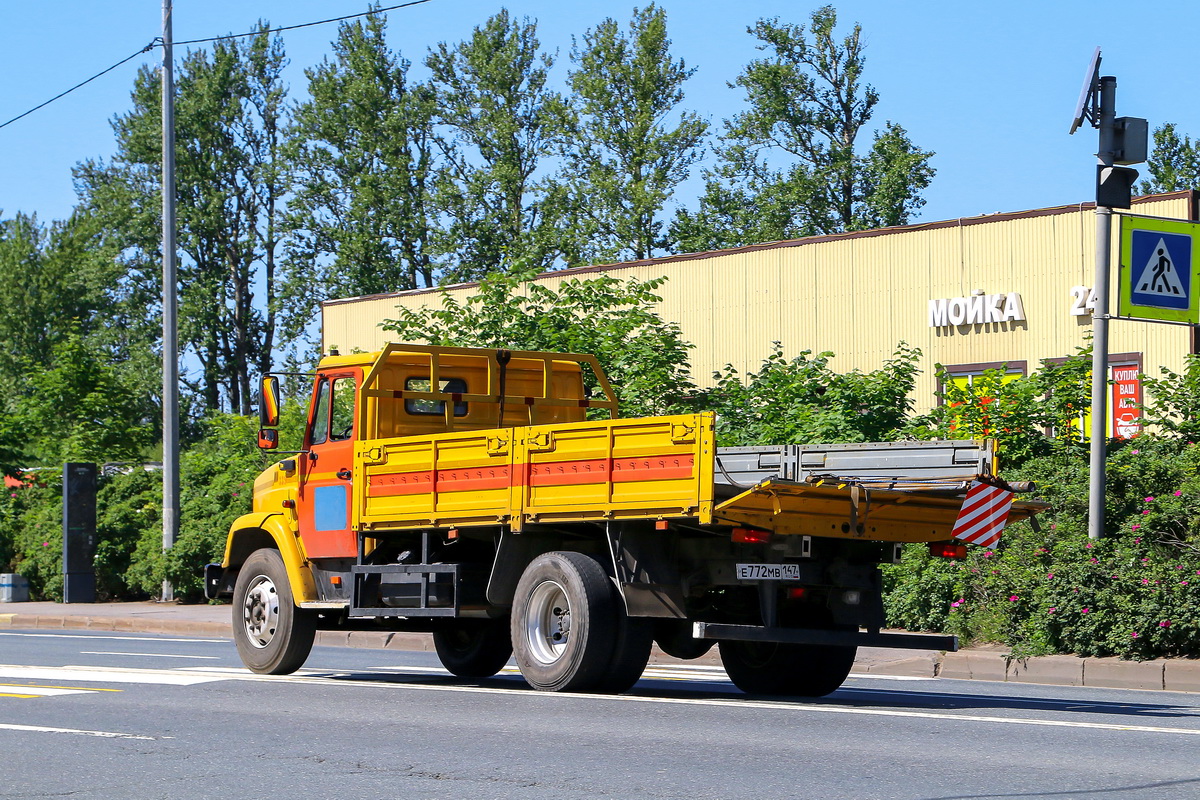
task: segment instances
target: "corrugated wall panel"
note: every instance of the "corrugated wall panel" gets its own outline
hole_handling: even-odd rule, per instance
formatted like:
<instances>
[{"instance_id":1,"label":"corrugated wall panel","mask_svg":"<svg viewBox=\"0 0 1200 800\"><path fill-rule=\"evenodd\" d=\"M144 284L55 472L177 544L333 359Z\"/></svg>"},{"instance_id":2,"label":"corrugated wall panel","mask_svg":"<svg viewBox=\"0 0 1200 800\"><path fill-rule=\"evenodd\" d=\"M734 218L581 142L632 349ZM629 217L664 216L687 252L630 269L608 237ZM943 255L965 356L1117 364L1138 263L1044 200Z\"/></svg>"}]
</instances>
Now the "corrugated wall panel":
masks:
<instances>
[{"instance_id":1,"label":"corrugated wall panel","mask_svg":"<svg viewBox=\"0 0 1200 800\"><path fill-rule=\"evenodd\" d=\"M660 314L680 324L684 337L695 345L691 360L694 378L703 386L728 362L742 374L758 369L776 340L790 357L804 350L835 352L834 369L877 370L902 340L923 350L922 369L913 395L919 410L934 402L934 366L1026 361L1031 371L1044 359L1069 355L1084 342L1092 320L1070 314L1072 286L1093 284L1096 216L1090 207L1081 206L961 220L728 251L549 274L539 279L551 287L570 277L586 278L601 269L616 278L648 280L666 275ZM388 338L377 325L402 303L409 307L440 306L436 292L418 292L325 303L323 343L343 348L378 349ZM1179 372L1191 343L1187 328L1116 320L1110 326L1111 353L1144 353L1144 370L1156 375L1161 364ZM1026 320L935 328L929 325L929 300L970 296L974 292L1020 294ZM1188 219L1192 202L1190 193L1178 193L1138 203L1133 211L1145 215ZM450 290L460 301L474 289L467 286Z\"/></svg>"}]
</instances>

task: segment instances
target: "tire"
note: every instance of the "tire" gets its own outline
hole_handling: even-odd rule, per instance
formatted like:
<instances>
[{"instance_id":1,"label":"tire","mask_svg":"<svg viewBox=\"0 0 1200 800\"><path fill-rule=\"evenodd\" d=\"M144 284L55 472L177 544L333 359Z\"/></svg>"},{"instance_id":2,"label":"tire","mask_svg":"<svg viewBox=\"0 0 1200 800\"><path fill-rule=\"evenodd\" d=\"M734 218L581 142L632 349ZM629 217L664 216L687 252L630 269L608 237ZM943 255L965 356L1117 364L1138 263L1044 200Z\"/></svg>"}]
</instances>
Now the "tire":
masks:
<instances>
[{"instance_id":1,"label":"tire","mask_svg":"<svg viewBox=\"0 0 1200 800\"><path fill-rule=\"evenodd\" d=\"M722 640L719 645L723 665L732 682L745 693L753 694L822 697L831 693L840 687L848 675L853 664L857 646L808 645Z\"/></svg>"},{"instance_id":2,"label":"tire","mask_svg":"<svg viewBox=\"0 0 1200 800\"><path fill-rule=\"evenodd\" d=\"M596 559L575 552L550 552L537 557L529 564L517 585L511 619L511 631L514 654L523 677L532 688L543 691L586 691L599 687L611 664L619 633L612 583Z\"/></svg>"},{"instance_id":3,"label":"tire","mask_svg":"<svg viewBox=\"0 0 1200 800\"><path fill-rule=\"evenodd\" d=\"M711 639L697 639L692 637L692 623L687 620L669 619L656 619L654 625L655 640L662 651L671 657L686 660L697 659L708 653L716 642Z\"/></svg>"},{"instance_id":4,"label":"tire","mask_svg":"<svg viewBox=\"0 0 1200 800\"><path fill-rule=\"evenodd\" d=\"M282 557L277 550L261 549L254 552L241 567L235 584L232 623L234 640L241 660L252 672L263 674L289 674L300 668L310 653L315 637L316 615L295 606Z\"/></svg>"},{"instance_id":5,"label":"tire","mask_svg":"<svg viewBox=\"0 0 1200 800\"><path fill-rule=\"evenodd\" d=\"M433 639L438 658L447 670L458 677L469 678L484 678L493 676L506 665L513 652L508 619L496 620L466 620L434 632Z\"/></svg>"},{"instance_id":6,"label":"tire","mask_svg":"<svg viewBox=\"0 0 1200 800\"><path fill-rule=\"evenodd\" d=\"M654 639L654 625L651 619L630 617L625 612L623 602L614 586L614 609L617 619L617 639L609 665L604 676L596 686L597 691L607 693L623 693L632 688L641 677L648 663Z\"/></svg>"}]
</instances>

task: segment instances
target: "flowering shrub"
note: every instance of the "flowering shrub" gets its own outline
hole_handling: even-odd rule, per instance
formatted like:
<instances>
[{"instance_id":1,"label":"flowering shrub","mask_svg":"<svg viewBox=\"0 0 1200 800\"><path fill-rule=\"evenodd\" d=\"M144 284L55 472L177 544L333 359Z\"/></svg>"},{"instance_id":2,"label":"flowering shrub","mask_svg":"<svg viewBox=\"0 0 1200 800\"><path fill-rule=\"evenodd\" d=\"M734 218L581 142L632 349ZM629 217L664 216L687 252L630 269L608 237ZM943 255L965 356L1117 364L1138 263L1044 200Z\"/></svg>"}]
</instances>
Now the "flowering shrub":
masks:
<instances>
[{"instance_id":1,"label":"flowering shrub","mask_svg":"<svg viewBox=\"0 0 1200 800\"><path fill-rule=\"evenodd\" d=\"M1140 437L1110 455L1106 498L1108 526L1106 538L1093 542L1086 537L1087 471L1081 455L1034 459L1016 477L1036 477L1055 509L1039 516L1039 532L1025 522L1008 527L996 552L972 547L968 558L957 563L930 558L923 547L911 546L901 564L885 568L888 593L884 601L890 624L953 633L970 641L1000 642L1012 646L1014 654L1072 653L1142 659L1200 655L1200 481L1200 446L1178 441Z\"/></svg>"}]
</instances>

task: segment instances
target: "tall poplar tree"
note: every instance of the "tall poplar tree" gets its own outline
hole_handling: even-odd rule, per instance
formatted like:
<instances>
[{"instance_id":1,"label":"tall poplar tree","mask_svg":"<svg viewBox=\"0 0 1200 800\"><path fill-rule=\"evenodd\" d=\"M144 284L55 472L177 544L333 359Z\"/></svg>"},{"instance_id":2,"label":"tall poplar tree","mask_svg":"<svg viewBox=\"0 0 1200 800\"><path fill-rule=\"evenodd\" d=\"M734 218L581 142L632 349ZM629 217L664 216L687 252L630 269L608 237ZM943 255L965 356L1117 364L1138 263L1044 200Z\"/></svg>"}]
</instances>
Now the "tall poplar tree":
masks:
<instances>
[{"instance_id":1,"label":"tall poplar tree","mask_svg":"<svg viewBox=\"0 0 1200 800\"><path fill-rule=\"evenodd\" d=\"M470 38L452 46L444 42L431 49L426 60L436 92L440 128L439 142L449 167L439 186L438 204L448 218L447 229L439 241L441 250L451 255L446 278L453 280L472 280L494 272L548 268L561 250L560 220L565 191L546 176L546 160L556 152L556 134L566 109L559 95L547 88L547 75L555 60L541 51L533 20L515 21L503 10L475 29Z\"/></svg>"},{"instance_id":2,"label":"tall poplar tree","mask_svg":"<svg viewBox=\"0 0 1200 800\"><path fill-rule=\"evenodd\" d=\"M768 56L751 62L735 81L747 94L748 110L727 121L716 168L709 172L698 212L678 215L674 230L686 250L699 250L906 223L923 202L919 194L932 179L931 153L914 146L901 126L888 121L865 150L860 144L879 98L874 88L863 82L865 61L859 25L839 41L835 34L837 13L831 5L813 11L809 27L763 18L750 30Z\"/></svg>"},{"instance_id":3,"label":"tall poplar tree","mask_svg":"<svg viewBox=\"0 0 1200 800\"><path fill-rule=\"evenodd\" d=\"M320 300L432 286L440 264L430 242L439 219L432 196L441 161L433 141L432 117L436 108L431 87L408 79L410 62L390 50L385 42L386 18L373 14L364 20L341 24L331 58L307 71L310 99L297 108L290 134L289 152L298 172L289 223L294 233L289 249L287 284L289 328L293 333L303 331L317 313Z\"/></svg>"},{"instance_id":4,"label":"tall poplar tree","mask_svg":"<svg viewBox=\"0 0 1200 800\"><path fill-rule=\"evenodd\" d=\"M211 51L190 51L179 66L175 122L179 263L179 329L183 349L200 363L200 376L185 379L196 392L200 413L223 409L245 414L252 408L251 374L271 368L276 305L275 266L280 246L280 220L290 179L279 150L285 95L280 74L286 62L281 42L260 23L260 32L244 43L234 38L216 43ZM158 71L143 68L135 82L132 111L113 120L119 150L109 165L85 161L75 172L85 208L123 239L119 258L129 266L131 281L158 283L154 265L159 262L161 118Z\"/></svg>"},{"instance_id":5,"label":"tall poplar tree","mask_svg":"<svg viewBox=\"0 0 1200 800\"><path fill-rule=\"evenodd\" d=\"M671 56L665 12L654 4L634 10L627 35L611 17L586 33L570 52L575 68L568 76L576 114L567 117L563 174L575 193L573 234L577 237L576 251L582 259L645 259L671 246L660 215L676 186L687 178L691 167L700 157L708 124L692 112L677 110L683 99L683 85L695 70Z\"/></svg>"}]
</instances>

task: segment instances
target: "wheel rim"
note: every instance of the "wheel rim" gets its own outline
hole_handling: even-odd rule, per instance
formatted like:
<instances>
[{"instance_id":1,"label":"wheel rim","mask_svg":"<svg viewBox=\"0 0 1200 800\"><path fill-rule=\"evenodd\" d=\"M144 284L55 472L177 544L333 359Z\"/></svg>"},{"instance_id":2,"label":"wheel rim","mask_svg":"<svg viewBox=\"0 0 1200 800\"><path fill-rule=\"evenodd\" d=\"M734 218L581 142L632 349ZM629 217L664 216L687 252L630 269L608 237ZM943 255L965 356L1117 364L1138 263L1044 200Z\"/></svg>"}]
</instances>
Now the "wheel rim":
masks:
<instances>
[{"instance_id":1,"label":"wheel rim","mask_svg":"<svg viewBox=\"0 0 1200 800\"><path fill-rule=\"evenodd\" d=\"M279 624L279 601L277 588L269 577L261 574L253 580L246 594L243 606L243 621L248 640L253 646L260 649L268 646L274 637Z\"/></svg>"},{"instance_id":2,"label":"wheel rim","mask_svg":"<svg viewBox=\"0 0 1200 800\"><path fill-rule=\"evenodd\" d=\"M552 664L562 657L568 645L571 631L571 610L564 588L554 581L545 581L537 586L530 596L526 620L526 635L532 657L544 664Z\"/></svg>"}]
</instances>

